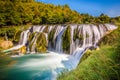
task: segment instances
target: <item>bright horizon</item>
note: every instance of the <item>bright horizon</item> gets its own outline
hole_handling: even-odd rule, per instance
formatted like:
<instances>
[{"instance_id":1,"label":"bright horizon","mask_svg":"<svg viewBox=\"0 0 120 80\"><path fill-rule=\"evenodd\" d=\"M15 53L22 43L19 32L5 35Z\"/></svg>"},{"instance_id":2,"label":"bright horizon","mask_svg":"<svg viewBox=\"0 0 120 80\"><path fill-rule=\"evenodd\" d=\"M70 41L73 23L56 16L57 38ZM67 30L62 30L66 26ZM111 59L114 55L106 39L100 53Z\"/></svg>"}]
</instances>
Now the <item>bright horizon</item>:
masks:
<instances>
[{"instance_id":1,"label":"bright horizon","mask_svg":"<svg viewBox=\"0 0 120 80\"><path fill-rule=\"evenodd\" d=\"M102 13L106 14L111 17L113 17L120 16L120 0L36 0L36 1L52 4L57 5L61 5L68 4L71 9L74 10L75 10L80 13L85 13L86 14L87 13L93 16L98 16Z\"/></svg>"}]
</instances>

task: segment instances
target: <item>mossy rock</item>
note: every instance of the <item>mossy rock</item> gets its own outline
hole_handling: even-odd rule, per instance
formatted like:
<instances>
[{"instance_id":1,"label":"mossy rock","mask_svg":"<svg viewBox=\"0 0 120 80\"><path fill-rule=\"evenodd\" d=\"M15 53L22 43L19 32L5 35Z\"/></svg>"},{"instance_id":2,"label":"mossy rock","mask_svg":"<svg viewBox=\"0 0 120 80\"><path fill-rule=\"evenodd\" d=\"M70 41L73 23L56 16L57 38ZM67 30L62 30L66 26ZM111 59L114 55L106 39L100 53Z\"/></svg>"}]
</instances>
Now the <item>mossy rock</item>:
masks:
<instances>
[{"instance_id":1,"label":"mossy rock","mask_svg":"<svg viewBox=\"0 0 120 80\"><path fill-rule=\"evenodd\" d=\"M34 49L35 51L37 51L37 52L46 52L47 49L47 41L46 41L46 37L44 33L38 33L38 32L35 32L30 34L29 39L28 38L29 48L30 48L30 51L34 51L32 50L32 46L34 46L35 43L35 46ZM35 40L33 41L33 40L35 36ZM33 41L33 42L32 42Z\"/></svg>"},{"instance_id":2,"label":"mossy rock","mask_svg":"<svg viewBox=\"0 0 120 80\"><path fill-rule=\"evenodd\" d=\"M46 47L42 46L38 46L40 47L37 47L37 52L42 52L42 53L46 52L47 48L46 50Z\"/></svg>"},{"instance_id":3,"label":"mossy rock","mask_svg":"<svg viewBox=\"0 0 120 80\"><path fill-rule=\"evenodd\" d=\"M34 33L30 33L28 41L31 42L37 32L32 32Z\"/></svg>"},{"instance_id":4,"label":"mossy rock","mask_svg":"<svg viewBox=\"0 0 120 80\"><path fill-rule=\"evenodd\" d=\"M62 42L63 40L62 44L63 50L68 53L69 53L70 45L71 41L70 34L70 29L71 31L70 26L68 26L63 34L62 39L63 39Z\"/></svg>"},{"instance_id":5,"label":"mossy rock","mask_svg":"<svg viewBox=\"0 0 120 80\"><path fill-rule=\"evenodd\" d=\"M30 33L30 35L29 34L28 45L31 51L32 50L32 46L33 46L34 42L33 40L35 36L37 38L37 35L36 34L38 34L38 32L33 32L33 33ZM36 36L35 35L36 35Z\"/></svg>"},{"instance_id":6,"label":"mossy rock","mask_svg":"<svg viewBox=\"0 0 120 80\"><path fill-rule=\"evenodd\" d=\"M37 43L36 46L37 53L38 52L46 52L48 44L47 45L46 37L44 33L39 33L38 36L36 43Z\"/></svg>"}]
</instances>

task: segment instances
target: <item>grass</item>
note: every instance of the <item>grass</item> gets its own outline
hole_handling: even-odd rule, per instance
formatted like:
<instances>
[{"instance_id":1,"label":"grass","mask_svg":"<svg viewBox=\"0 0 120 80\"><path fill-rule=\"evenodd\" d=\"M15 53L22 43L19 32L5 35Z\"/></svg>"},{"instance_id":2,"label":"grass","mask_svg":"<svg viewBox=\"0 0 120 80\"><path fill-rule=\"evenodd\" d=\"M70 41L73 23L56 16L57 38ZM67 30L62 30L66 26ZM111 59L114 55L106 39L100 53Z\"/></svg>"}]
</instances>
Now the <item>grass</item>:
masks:
<instances>
[{"instance_id":1,"label":"grass","mask_svg":"<svg viewBox=\"0 0 120 80\"><path fill-rule=\"evenodd\" d=\"M119 69L119 65L117 63L116 65L115 58L115 51L113 47L109 46L105 46L100 49L101 50L95 51L96 50L92 51L92 54L85 60L80 63L76 69L70 72L66 72L62 74L58 77L58 80L120 80L120 75L118 70L116 69Z\"/></svg>"}]
</instances>

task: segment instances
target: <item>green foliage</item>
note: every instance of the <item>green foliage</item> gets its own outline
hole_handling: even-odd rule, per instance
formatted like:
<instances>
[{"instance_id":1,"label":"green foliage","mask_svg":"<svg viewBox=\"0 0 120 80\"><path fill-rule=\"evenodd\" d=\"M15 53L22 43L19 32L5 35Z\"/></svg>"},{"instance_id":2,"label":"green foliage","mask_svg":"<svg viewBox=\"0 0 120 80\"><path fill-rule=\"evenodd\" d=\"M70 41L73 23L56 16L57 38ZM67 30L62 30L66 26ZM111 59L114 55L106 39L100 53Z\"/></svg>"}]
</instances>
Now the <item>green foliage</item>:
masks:
<instances>
[{"instance_id":1,"label":"green foliage","mask_svg":"<svg viewBox=\"0 0 120 80\"><path fill-rule=\"evenodd\" d=\"M29 24L33 24L37 25L42 24L71 24L75 23L80 24L84 24L82 23L86 24L103 23L114 23L118 21L119 21L119 17L114 18L110 18L110 17L104 14L102 14L98 17L94 17L88 14L81 14L75 11L71 10L69 6L66 4L62 6L58 5L56 6L52 4L45 4L41 2L36 2L33 0L1 0L0 3L1 4L0 7L0 26L14 25Z\"/></svg>"},{"instance_id":2,"label":"green foliage","mask_svg":"<svg viewBox=\"0 0 120 80\"><path fill-rule=\"evenodd\" d=\"M106 23L110 23L110 17L104 14L101 14L97 19L96 17L96 21L95 19L96 23L102 23L102 24Z\"/></svg>"},{"instance_id":3,"label":"green foliage","mask_svg":"<svg viewBox=\"0 0 120 80\"><path fill-rule=\"evenodd\" d=\"M81 14L82 16L82 23L88 24L93 23L95 23L95 18L92 16L88 14Z\"/></svg>"},{"instance_id":4,"label":"green foliage","mask_svg":"<svg viewBox=\"0 0 120 80\"><path fill-rule=\"evenodd\" d=\"M85 60L91 55L93 51L91 50L87 50L80 60L80 63Z\"/></svg>"},{"instance_id":5,"label":"green foliage","mask_svg":"<svg viewBox=\"0 0 120 80\"><path fill-rule=\"evenodd\" d=\"M63 40L62 44L63 50L67 51L68 52L69 52L68 49L69 51L71 39L70 38L70 26L68 26L66 30L63 34L62 38Z\"/></svg>"},{"instance_id":6,"label":"green foliage","mask_svg":"<svg viewBox=\"0 0 120 80\"><path fill-rule=\"evenodd\" d=\"M116 64L119 66L120 66L120 34L118 35L119 37L117 39L117 44L115 46L115 53L113 57L113 59L114 59ZM119 71L118 74L119 72L119 76L120 76L120 67L116 67L115 69ZM120 79L120 78L119 78L119 79Z\"/></svg>"},{"instance_id":7,"label":"green foliage","mask_svg":"<svg viewBox=\"0 0 120 80\"><path fill-rule=\"evenodd\" d=\"M36 2L33 0L9 0L5 1L1 0L0 3L1 4L0 7L0 24L1 26L8 25L18 25L31 23L34 24L56 24L72 22L76 22L76 20L74 21L75 18L78 19L79 15L77 12L71 10L68 5L59 6L61 5L56 6L49 4L44 4L40 2Z\"/></svg>"},{"instance_id":8,"label":"green foliage","mask_svg":"<svg viewBox=\"0 0 120 80\"><path fill-rule=\"evenodd\" d=\"M115 45L118 40L116 39L119 39L120 35L120 26L117 26L119 27L115 30L111 32L105 36L100 40L99 45Z\"/></svg>"},{"instance_id":9,"label":"green foliage","mask_svg":"<svg viewBox=\"0 0 120 80\"><path fill-rule=\"evenodd\" d=\"M7 37L8 39L15 42L19 42L18 41L20 37L20 33L24 30L29 29L27 28L31 26L29 25L22 25L20 26L8 26L0 28L0 38L1 38L5 39L7 35Z\"/></svg>"},{"instance_id":10,"label":"green foliage","mask_svg":"<svg viewBox=\"0 0 120 80\"><path fill-rule=\"evenodd\" d=\"M115 60L117 59L111 57L113 57L115 53L114 51L114 48L113 48L109 46L104 46L106 47L102 47L101 50L97 51L92 51L92 54L85 60L80 63L76 69L70 72L64 73L66 74L61 74L60 78L59 76L58 79L59 80L99 80L97 79L102 80L118 80L120 79L119 70L115 70L119 68L119 66L120 65L116 64Z\"/></svg>"},{"instance_id":11,"label":"green foliage","mask_svg":"<svg viewBox=\"0 0 120 80\"><path fill-rule=\"evenodd\" d=\"M15 27L11 28L12 27L7 27L5 28L1 28L0 31L0 37L4 37L5 39L5 35L7 35L9 39L13 39L14 37L15 31L16 33L16 28Z\"/></svg>"}]
</instances>

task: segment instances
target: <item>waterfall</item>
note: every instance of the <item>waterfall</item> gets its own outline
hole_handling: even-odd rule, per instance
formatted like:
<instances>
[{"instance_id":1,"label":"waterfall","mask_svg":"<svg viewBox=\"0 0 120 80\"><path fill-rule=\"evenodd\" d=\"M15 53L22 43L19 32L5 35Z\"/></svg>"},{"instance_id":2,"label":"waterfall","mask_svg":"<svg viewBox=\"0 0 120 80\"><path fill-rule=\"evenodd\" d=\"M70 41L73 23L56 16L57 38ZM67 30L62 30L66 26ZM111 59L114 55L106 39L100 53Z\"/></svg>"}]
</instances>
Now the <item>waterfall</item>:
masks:
<instances>
[{"instance_id":1,"label":"waterfall","mask_svg":"<svg viewBox=\"0 0 120 80\"><path fill-rule=\"evenodd\" d=\"M12 70L9 71L13 71L9 73L7 78L12 79L15 74L19 74L17 76L17 78L24 80L28 79L39 80L56 80L57 74L61 73L63 71L67 70L69 71L76 68L81 58L87 50L91 47L95 47L99 46L97 45L100 39L106 34L108 34L108 32L117 28L115 25L109 24L101 24L97 25L89 24L83 24L79 25L73 24L75 25L49 25L33 26L26 30L21 33L19 43L18 45L9 49L2 51L4 52L8 51L17 50L24 46L26 47L27 53L29 53L32 55L17 56L20 58L14 58L12 59L16 59L17 64L14 65ZM47 45L46 47L49 52L44 54L35 54L35 53L39 52L39 49L45 42ZM12 76L11 74L12 72Z\"/></svg>"},{"instance_id":2,"label":"waterfall","mask_svg":"<svg viewBox=\"0 0 120 80\"><path fill-rule=\"evenodd\" d=\"M33 26L31 27L27 30L22 32L20 38L19 44L16 46L7 50L4 50L4 52L6 51L15 50L21 48L22 46L26 46L29 53L30 51L35 52L36 52L35 47L36 49L36 45L37 43L36 42L38 38L38 33L43 33L45 36L48 46L48 50L51 50L59 53L63 53L67 52L63 49L63 45L65 44L62 44L64 40L63 39L63 35L67 29L68 27L69 26L70 28L70 36L68 35L70 38L70 42L69 51L68 49L69 54L74 56L78 58L78 56L82 55L83 52L88 48L92 46L96 47L98 42L102 36L103 37L106 33L108 31L113 30L117 28L115 25L109 24L101 24L97 25L89 24L83 24L79 25L50 25L51 26L46 25L42 26L43 25L39 26ZM28 43L29 38L32 33L36 33L35 34L31 41ZM30 50L29 45L33 45L32 46L32 47ZM68 44L67 42L66 44ZM28 45L26 45L27 43ZM52 39L49 39L50 38Z\"/></svg>"},{"instance_id":3,"label":"waterfall","mask_svg":"<svg viewBox=\"0 0 120 80\"><path fill-rule=\"evenodd\" d=\"M57 38L56 41L56 51L60 53L63 52L62 47L62 36L65 30L65 28L63 27L60 29L58 30L60 31L58 36L55 38Z\"/></svg>"},{"instance_id":4,"label":"waterfall","mask_svg":"<svg viewBox=\"0 0 120 80\"><path fill-rule=\"evenodd\" d=\"M70 49L70 53L71 55L74 51L76 46L75 45L74 40L73 42L74 30L76 29L77 25L72 25L71 28L71 40Z\"/></svg>"},{"instance_id":5,"label":"waterfall","mask_svg":"<svg viewBox=\"0 0 120 80\"><path fill-rule=\"evenodd\" d=\"M25 46L26 42L27 44L28 34L29 30L25 30L27 31L24 31L21 33L20 40L18 45L11 48L3 51L3 52L7 52L8 51L20 49L21 47Z\"/></svg>"}]
</instances>

